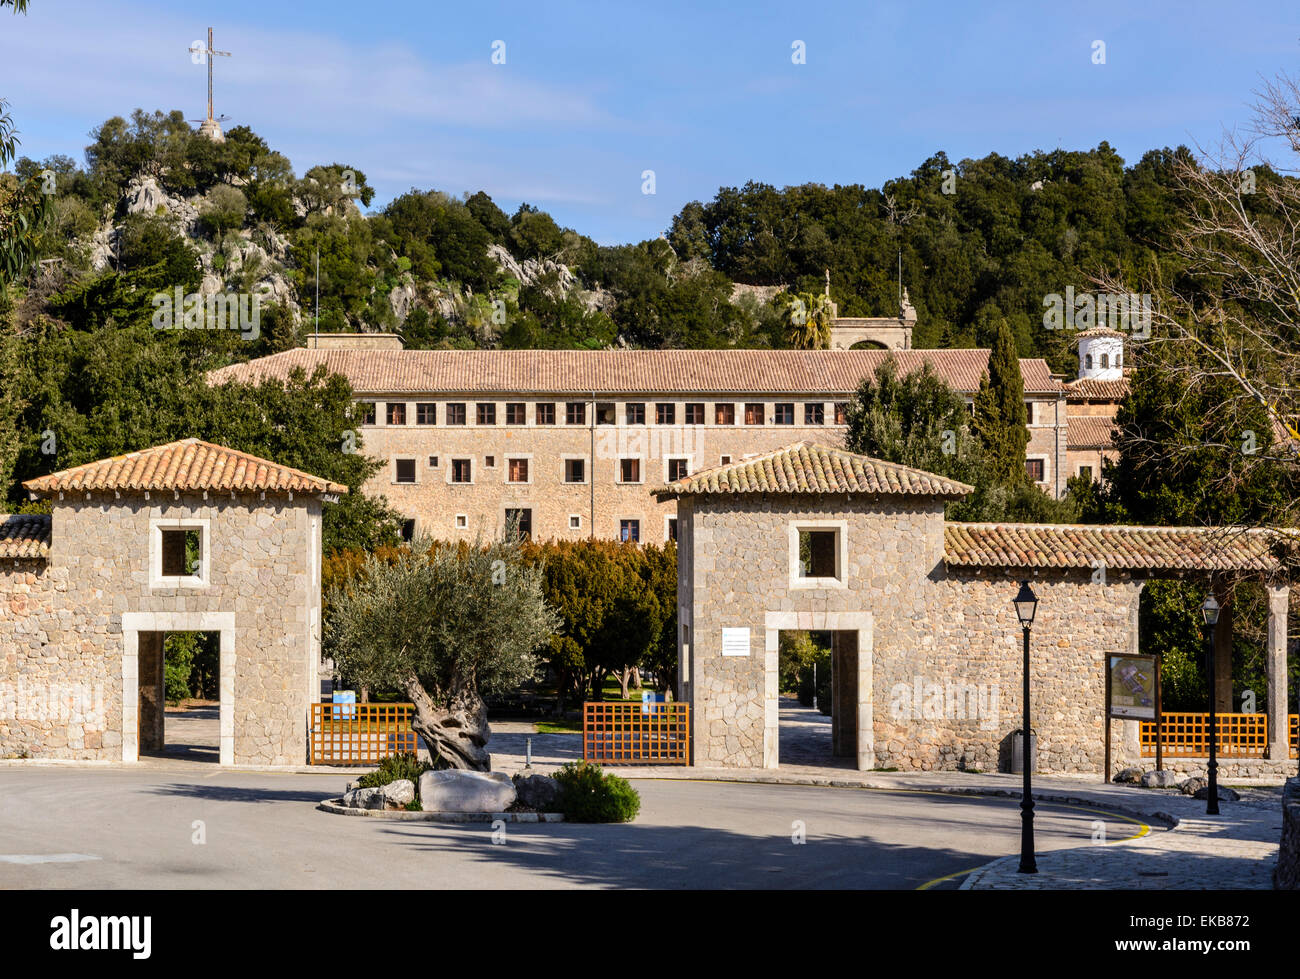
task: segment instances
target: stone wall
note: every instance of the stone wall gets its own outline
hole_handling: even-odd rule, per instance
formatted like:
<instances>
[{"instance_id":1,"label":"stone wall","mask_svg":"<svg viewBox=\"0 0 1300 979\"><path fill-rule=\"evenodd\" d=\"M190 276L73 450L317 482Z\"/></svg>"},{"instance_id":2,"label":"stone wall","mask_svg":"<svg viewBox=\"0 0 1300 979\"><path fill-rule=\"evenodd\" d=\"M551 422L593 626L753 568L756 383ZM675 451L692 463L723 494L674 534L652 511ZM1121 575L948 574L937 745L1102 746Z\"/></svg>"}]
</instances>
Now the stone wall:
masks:
<instances>
[{"instance_id":1,"label":"stone wall","mask_svg":"<svg viewBox=\"0 0 1300 979\"><path fill-rule=\"evenodd\" d=\"M943 502L931 500L833 499L699 497L682 508L694 545L694 565L684 565L682 622L692 624L691 673L696 765L759 767L777 763L764 743L775 735L775 622L782 628L855 629L867 635L870 736L859 757L880 766L914 770L969 768L995 771L1008 765L1011 733L1021 726L1022 634L1011 603L1021 577L1015 573L950 571L943 562ZM1031 581L1040 601L1031 644L1031 693L1041 772L1100 772L1103 766L1104 653L1133 648L1141 584L1112 573L1105 584L1094 583L1090 571L1041 573ZM844 587L790 588L790 525L841 520L847 535ZM744 657L720 655L723 628L750 628L750 654Z\"/></svg>"},{"instance_id":2,"label":"stone wall","mask_svg":"<svg viewBox=\"0 0 1300 979\"><path fill-rule=\"evenodd\" d=\"M234 668L221 678L223 759L238 764L304 764L308 704L320 695L314 688L319 647L319 499L189 497L157 499L98 498L54 504L49 562L43 569L6 569L0 576L0 595L23 614L0 626L4 683L0 713L0 755L30 754L37 757L132 761L137 735L139 638L152 631L199 631L225 615L233 624L233 657L223 652L223 664ZM159 585L151 551L151 520L207 521L207 583L203 587ZM79 716L40 710L32 691L59 691L67 688L91 706ZM123 630L124 614L130 617L134 640Z\"/></svg>"},{"instance_id":3,"label":"stone wall","mask_svg":"<svg viewBox=\"0 0 1300 979\"><path fill-rule=\"evenodd\" d=\"M1290 778L1285 785L1282 802L1283 810L1283 825L1277 864L1274 877L1274 886L1279 889L1295 889L1300 887L1300 778Z\"/></svg>"}]
</instances>

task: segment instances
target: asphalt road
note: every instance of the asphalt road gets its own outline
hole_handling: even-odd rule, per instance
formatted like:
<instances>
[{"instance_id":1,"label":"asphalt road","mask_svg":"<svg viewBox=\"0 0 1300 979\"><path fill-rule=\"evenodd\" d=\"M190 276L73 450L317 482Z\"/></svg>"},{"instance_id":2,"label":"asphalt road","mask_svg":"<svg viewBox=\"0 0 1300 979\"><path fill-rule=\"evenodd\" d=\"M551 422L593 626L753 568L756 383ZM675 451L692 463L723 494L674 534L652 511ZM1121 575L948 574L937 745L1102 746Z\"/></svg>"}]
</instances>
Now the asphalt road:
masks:
<instances>
[{"instance_id":1,"label":"asphalt road","mask_svg":"<svg viewBox=\"0 0 1300 979\"><path fill-rule=\"evenodd\" d=\"M193 764L147 762L132 770L0 767L0 888L612 888L915 888L1019 851L1019 808L1015 800L840 788L636 779L643 802L639 819L625 825L507 824L504 844L493 844L490 824L442 824L343 817L316 810L317 801L340 794L346 778L335 775L230 773ZM1110 841L1131 837L1143 827L1122 817L1044 803L1035 810L1038 850L1092 845L1094 820L1104 820ZM960 875L933 886L956 887ZM805 843L792 842L801 822Z\"/></svg>"}]
</instances>

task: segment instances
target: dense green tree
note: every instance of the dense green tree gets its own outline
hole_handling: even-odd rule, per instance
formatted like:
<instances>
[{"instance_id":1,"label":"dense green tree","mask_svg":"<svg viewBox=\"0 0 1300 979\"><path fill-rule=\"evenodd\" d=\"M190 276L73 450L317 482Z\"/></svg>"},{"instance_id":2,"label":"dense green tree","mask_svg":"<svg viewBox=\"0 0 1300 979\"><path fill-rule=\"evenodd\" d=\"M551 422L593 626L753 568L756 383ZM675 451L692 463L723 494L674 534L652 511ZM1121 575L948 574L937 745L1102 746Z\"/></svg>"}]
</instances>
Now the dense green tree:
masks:
<instances>
[{"instance_id":1,"label":"dense green tree","mask_svg":"<svg viewBox=\"0 0 1300 979\"><path fill-rule=\"evenodd\" d=\"M1020 362L1010 328L1004 320L1000 322L990 354L988 366L975 397L972 427L979 441L989 474L995 481L1011 485L1026 482L1025 453L1029 438L1023 379Z\"/></svg>"}]
</instances>

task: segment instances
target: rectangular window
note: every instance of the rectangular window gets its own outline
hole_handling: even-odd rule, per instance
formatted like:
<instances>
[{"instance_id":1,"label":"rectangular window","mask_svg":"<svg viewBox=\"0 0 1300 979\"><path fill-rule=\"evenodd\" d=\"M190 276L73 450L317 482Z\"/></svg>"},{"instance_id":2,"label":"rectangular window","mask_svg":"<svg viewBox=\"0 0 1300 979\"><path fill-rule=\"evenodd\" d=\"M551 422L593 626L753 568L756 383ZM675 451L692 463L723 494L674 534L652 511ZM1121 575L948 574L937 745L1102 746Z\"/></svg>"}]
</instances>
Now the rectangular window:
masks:
<instances>
[{"instance_id":1,"label":"rectangular window","mask_svg":"<svg viewBox=\"0 0 1300 979\"><path fill-rule=\"evenodd\" d=\"M805 403L804 422L807 425L824 425L824 403Z\"/></svg>"},{"instance_id":2,"label":"rectangular window","mask_svg":"<svg viewBox=\"0 0 1300 979\"><path fill-rule=\"evenodd\" d=\"M566 459L564 462L564 478L566 483L585 483L585 459Z\"/></svg>"},{"instance_id":3,"label":"rectangular window","mask_svg":"<svg viewBox=\"0 0 1300 979\"><path fill-rule=\"evenodd\" d=\"M413 519L407 519L403 521L400 533L403 541L409 542L413 540L415 535L415 529L416 521Z\"/></svg>"},{"instance_id":4,"label":"rectangular window","mask_svg":"<svg viewBox=\"0 0 1300 979\"><path fill-rule=\"evenodd\" d=\"M506 509L505 515L507 531L513 530L515 536L519 538L526 538L531 537L532 529L531 521L532 511L529 507L520 509Z\"/></svg>"},{"instance_id":5,"label":"rectangular window","mask_svg":"<svg viewBox=\"0 0 1300 979\"><path fill-rule=\"evenodd\" d=\"M556 421L556 405L553 403L538 403L535 407L535 424L540 426L543 425L555 425Z\"/></svg>"},{"instance_id":6,"label":"rectangular window","mask_svg":"<svg viewBox=\"0 0 1300 979\"><path fill-rule=\"evenodd\" d=\"M735 425L735 405L731 403L717 403L715 406L715 424L720 425Z\"/></svg>"},{"instance_id":7,"label":"rectangular window","mask_svg":"<svg viewBox=\"0 0 1300 979\"><path fill-rule=\"evenodd\" d=\"M799 530L799 577L804 578L838 578L837 560L838 556L838 535L836 531L808 530Z\"/></svg>"},{"instance_id":8,"label":"rectangular window","mask_svg":"<svg viewBox=\"0 0 1300 979\"><path fill-rule=\"evenodd\" d=\"M575 514L569 516L569 528L574 530L581 529L581 523L582 519L580 515Z\"/></svg>"},{"instance_id":9,"label":"rectangular window","mask_svg":"<svg viewBox=\"0 0 1300 979\"><path fill-rule=\"evenodd\" d=\"M639 425L645 423L645 403L627 403L625 407L625 412L626 424L631 425Z\"/></svg>"},{"instance_id":10,"label":"rectangular window","mask_svg":"<svg viewBox=\"0 0 1300 979\"><path fill-rule=\"evenodd\" d=\"M620 482L627 483L637 483L641 481L640 470L640 459L620 459Z\"/></svg>"},{"instance_id":11,"label":"rectangular window","mask_svg":"<svg viewBox=\"0 0 1300 979\"><path fill-rule=\"evenodd\" d=\"M1025 405L1027 421L1027 425L1031 425L1035 424L1035 402L1026 401Z\"/></svg>"},{"instance_id":12,"label":"rectangular window","mask_svg":"<svg viewBox=\"0 0 1300 979\"><path fill-rule=\"evenodd\" d=\"M451 481L454 483L472 483L472 459L452 459Z\"/></svg>"},{"instance_id":13,"label":"rectangular window","mask_svg":"<svg viewBox=\"0 0 1300 979\"><path fill-rule=\"evenodd\" d=\"M526 424L526 403L506 403L506 424L514 426L522 426Z\"/></svg>"},{"instance_id":14,"label":"rectangular window","mask_svg":"<svg viewBox=\"0 0 1300 979\"><path fill-rule=\"evenodd\" d=\"M765 420L765 405L761 403L746 403L744 407L744 425L763 425Z\"/></svg>"},{"instance_id":15,"label":"rectangular window","mask_svg":"<svg viewBox=\"0 0 1300 979\"><path fill-rule=\"evenodd\" d=\"M416 419L417 425L436 425L436 403L417 403Z\"/></svg>"},{"instance_id":16,"label":"rectangular window","mask_svg":"<svg viewBox=\"0 0 1300 979\"><path fill-rule=\"evenodd\" d=\"M1026 471L1031 482L1040 483L1044 481L1045 477L1045 463L1043 459L1026 459L1025 463Z\"/></svg>"},{"instance_id":17,"label":"rectangular window","mask_svg":"<svg viewBox=\"0 0 1300 979\"><path fill-rule=\"evenodd\" d=\"M847 420L848 402L836 402L834 408L835 414L834 416L836 425L847 425Z\"/></svg>"},{"instance_id":18,"label":"rectangular window","mask_svg":"<svg viewBox=\"0 0 1300 979\"><path fill-rule=\"evenodd\" d=\"M777 403L774 407L774 424L779 425L793 425L795 418L794 403Z\"/></svg>"},{"instance_id":19,"label":"rectangular window","mask_svg":"<svg viewBox=\"0 0 1300 979\"><path fill-rule=\"evenodd\" d=\"M468 518L466 514L455 514L455 527L459 529L464 529L468 527Z\"/></svg>"},{"instance_id":20,"label":"rectangular window","mask_svg":"<svg viewBox=\"0 0 1300 979\"><path fill-rule=\"evenodd\" d=\"M620 520L620 540L624 542L639 542L639 520L631 519Z\"/></svg>"},{"instance_id":21,"label":"rectangular window","mask_svg":"<svg viewBox=\"0 0 1300 979\"><path fill-rule=\"evenodd\" d=\"M496 467L495 455L486 455L485 458L485 467L491 469Z\"/></svg>"},{"instance_id":22,"label":"rectangular window","mask_svg":"<svg viewBox=\"0 0 1300 979\"><path fill-rule=\"evenodd\" d=\"M202 557L202 535L199 529L166 529L160 531L162 540L162 575L168 577L196 577L200 575Z\"/></svg>"},{"instance_id":23,"label":"rectangular window","mask_svg":"<svg viewBox=\"0 0 1300 979\"><path fill-rule=\"evenodd\" d=\"M565 410L565 421L566 425L585 425L585 403L581 402L567 402Z\"/></svg>"},{"instance_id":24,"label":"rectangular window","mask_svg":"<svg viewBox=\"0 0 1300 979\"><path fill-rule=\"evenodd\" d=\"M376 404L373 402L359 402L357 406L361 409L360 420L359 424L366 425L376 425Z\"/></svg>"},{"instance_id":25,"label":"rectangular window","mask_svg":"<svg viewBox=\"0 0 1300 979\"><path fill-rule=\"evenodd\" d=\"M1078 472L1079 477L1088 482L1093 481L1093 467L1089 466L1080 466Z\"/></svg>"},{"instance_id":26,"label":"rectangular window","mask_svg":"<svg viewBox=\"0 0 1300 979\"><path fill-rule=\"evenodd\" d=\"M395 459L395 482L400 483L416 483L416 461L413 457L408 459Z\"/></svg>"},{"instance_id":27,"label":"rectangular window","mask_svg":"<svg viewBox=\"0 0 1300 979\"><path fill-rule=\"evenodd\" d=\"M666 540L671 541L676 541L678 532L677 528L678 522L676 517L670 517L667 521L667 525Z\"/></svg>"},{"instance_id":28,"label":"rectangular window","mask_svg":"<svg viewBox=\"0 0 1300 979\"><path fill-rule=\"evenodd\" d=\"M529 460L525 458L512 458L508 460L508 481L514 483L527 483L529 480Z\"/></svg>"},{"instance_id":29,"label":"rectangular window","mask_svg":"<svg viewBox=\"0 0 1300 979\"><path fill-rule=\"evenodd\" d=\"M689 475L688 468L688 460L684 458L670 458L668 461L668 482L674 482L684 478Z\"/></svg>"},{"instance_id":30,"label":"rectangular window","mask_svg":"<svg viewBox=\"0 0 1300 979\"><path fill-rule=\"evenodd\" d=\"M496 425L496 403L477 403L476 410L476 419L478 425Z\"/></svg>"},{"instance_id":31,"label":"rectangular window","mask_svg":"<svg viewBox=\"0 0 1300 979\"><path fill-rule=\"evenodd\" d=\"M616 424L616 406L612 403L596 403L596 410L595 421L597 425L612 425Z\"/></svg>"},{"instance_id":32,"label":"rectangular window","mask_svg":"<svg viewBox=\"0 0 1300 979\"><path fill-rule=\"evenodd\" d=\"M446 406L446 425L465 425L467 420L466 403L448 403Z\"/></svg>"},{"instance_id":33,"label":"rectangular window","mask_svg":"<svg viewBox=\"0 0 1300 979\"><path fill-rule=\"evenodd\" d=\"M406 404L402 402L390 402L386 404L386 424L395 426L406 424Z\"/></svg>"},{"instance_id":34,"label":"rectangular window","mask_svg":"<svg viewBox=\"0 0 1300 979\"><path fill-rule=\"evenodd\" d=\"M676 405L673 403L656 403L656 424L663 425L670 425L675 424L675 411Z\"/></svg>"},{"instance_id":35,"label":"rectangular window","mask_svg":"<svg viewBox=\"0 0 1300 979\"><path fill-rule=\"evenodd\" d=\"M439 465L439 460L438 456L434 455L428 457L428 463L429 467L433 468L437 468Z\"/></svg>"},{"instance_id":36,"label":"rectangular window","mask_svg":"<svg viewBox=\"0 0 1300 979\"><path fill-rule=\"evenodd\" d=\"M729 465L732 461L732 455L720 455L720 465Z\"/></svg>"},{"instance_id":37,"label":"rectangular window","mask_svg":"<svg viewBox=\"0 0 1300 979\"><path fill-rule=\"evenodd\" d=\"M704 425L705 407L704 403L689 403L685 405L685 423L689 425Z\"/></svg>"}]
</instances>

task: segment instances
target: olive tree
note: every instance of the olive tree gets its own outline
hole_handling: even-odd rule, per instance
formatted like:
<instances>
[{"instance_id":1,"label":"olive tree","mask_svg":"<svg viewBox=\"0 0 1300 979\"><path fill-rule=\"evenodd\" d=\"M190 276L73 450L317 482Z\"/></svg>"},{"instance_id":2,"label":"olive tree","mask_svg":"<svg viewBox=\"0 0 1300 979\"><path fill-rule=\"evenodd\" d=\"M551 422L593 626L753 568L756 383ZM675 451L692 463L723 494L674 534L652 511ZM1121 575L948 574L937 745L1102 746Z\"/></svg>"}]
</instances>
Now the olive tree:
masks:
<instances>
[{"instance_id":1,"label":"olive tree","mask_svg":"<svg viewBox=\"0 0 1300 979\"><path fill-rule=\"evenodd\" d=\"M534 675L538 662L535 652L555 632L560 620L543 598L541 569L523 564L518 541L450 545L419 539L392 562L371 556L355 581L331 591L327 599L330 611L324 634L326 655L333 657L339 669L360 685L402 688L416 707L412 726L434 757L453 768L488 771L490 730L482 694L514 688Z\"/></svg>"}]
</instances>

